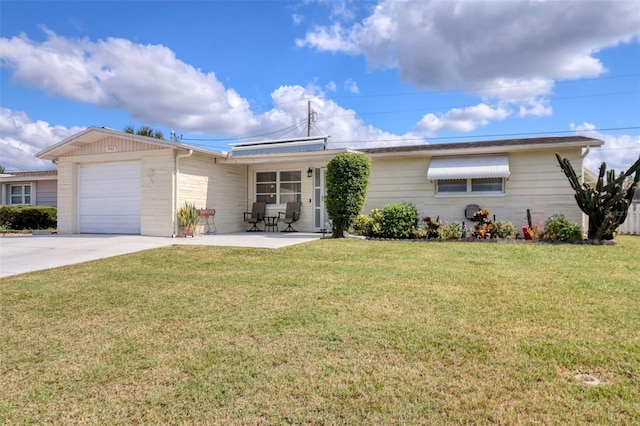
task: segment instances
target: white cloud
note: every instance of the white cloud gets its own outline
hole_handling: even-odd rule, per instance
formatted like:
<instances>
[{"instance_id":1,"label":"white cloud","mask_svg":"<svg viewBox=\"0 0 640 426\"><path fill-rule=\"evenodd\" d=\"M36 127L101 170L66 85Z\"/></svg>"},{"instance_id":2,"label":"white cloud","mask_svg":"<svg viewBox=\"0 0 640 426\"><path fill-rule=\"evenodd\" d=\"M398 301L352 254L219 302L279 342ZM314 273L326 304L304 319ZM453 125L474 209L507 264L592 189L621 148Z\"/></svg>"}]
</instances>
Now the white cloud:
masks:
<instances>
[{"instance_id":1,"label":"white cloud","mask_svg":"<svg viewBox=\"0 0 640 426\"><path fill-rule=\"evenodd\" d=\"M283 127L294 124L300 120L300 111L306 111L307 99L311 100L313 110L317 112L317 121L314 127L314 134L327 134L332 136L329 141L333 148L343 147L358 148L381 146L387 146L397 144L426 143L421 137L411 133L400 135L387 132L366 124L360 119L356 117L356 112L350 109L345 109L332 100L326 98L324 93L316 86L303 87L297 86L282 86L272 93L273 104L277 107L265 114L263 124L273 126L279 125ZM304 134L294 134L290 136L301 136Z\"/></svg>"},{"instance_id":2,"label":"white cloud","mask_svg":"<svg viewBox=\"0 0 640 426\"><path fill-rule=\"evenodd\" d=\"M292 16L292 20L295 25L299 25L303 23L304 21L304 16L303 16L299 14L293 14Z\"/></svg>"},{"instance_id":3,"label":"white cloud","mask_svg":"<svg viewBox=\"0 0 640 426\"><path fill-rule=\"evenodd\" d=\"M366 124L355 116L355 112L341 107L335 102L327 100L325 95L318 87L282 86L272 93L273 109L263 114L255 114L250 108L250 103L235 91L224 86L213 73L205 73L179 60L171 50L161 45L140 45L124 39L111 38L95 42L87 39L68 39L47 31L47 39L41 43L30 40L25 36L0 39L0 55L3 66L12 69L12 78L27 86L78 101L92 103L103 108L125 110L136 120L185 132L232 135L236 136L259 134L295 125L306 118L307 99L311 98L319 117L317 125L323 132L332 135L334 144L353 140L371 147L374 140L385 139L380 144L396 143L404 137L382 131ZM44 147L67 137L66 129L44 123L44 127L61 130L65 137L43 139ZM344 87L357 93L357 82L350 80ZM24 138L16 137L14 145L32 145ZM327 85L328 90L336 90L335 81ZM22 161L23 168L32 163L30 159ZM32 149L28 153L29 157L36 151ZM28 118L24 116L21 122L27 122Z\"/></svg>"},{"instance_id":4,"label":"white cloud","mask_svg":"<svg viewBox=\"0 0 640 426\"><path fill-rule=\"evenodd\" d=\"M315 46L321 50L325 50L333 52L342 52L355 55L359 53L359 49L356 43L345 37L344 30L340 24L333 24L332 26L326 27L316 26L313 32L307 33L307 34L304 40L299 39L295 41L298 47L303 47L307 45Z\"/></svg>"},{"instance_id":5,"label":"white cloud","mask_svg":"<svg viewBox=\"0 0 640 426\"><path fill-rule=\"evenodd\" d=\"M596 173L597 173L602 162L606 162L607 170L614 169L618 175L621 171L625 171L640 157L640 135L614 135L601 133L593 123L584 122L579 124L570 123L570 127L575 133L589 137L600 139L606 143L600 148L592 148L585 160L585 167Z\"/></svg>"},{"instance_id":6,"label":"white cloud","mask_svg":"<svg viewBox=\"0 0 640 426\"><path fill-rule=\"evenodd\" d=\"M207 131L220 134L250 131L258 124L250 109L249 102L218 81L214 73L204 73L179 60L171 50L161 45L147 45L135 44L126 39L112 38L95 42L85 39L67 39L47 30L47 40L41 43L30 40L25 36L0 39L0 54L2 65L13 70L13 79L29 87L38 88L50 94L58 94L73 100L92 103L104 108L125 109L135 119L153 124L158 123L188 131Z\"/></svg>"},{"instance_id":7,"label":"white cloud","mask_svg":"<svg viewBox=\"0 0 640 426\"><path fill-rule=\"evenodd\" d=\"M331 91L332 92L336 92L337 88L336 82L332 81L325 86L327 90Z\"/></svg>"},{"instance_id":8,"label":"white cloud","mask_svg":"<svg viewBox=\"0 0 640 426\"><path fill-rule=\"evenodd\" d=\"M382 0L365 20L348 28L338 24L317 27L307 33L304 39L297 40L298 46L309 46L320 50L364 56L371 67L396 67L403 79L419 87L457 88L490 87L506 82L549 82L553 80L599 76L607 70L594 54L601 49L635 39L640 35L640 15L637 1L532 1L528 2L464 1L412 1ZM530 96L538 96L549 91L543 84L537 91L529 87ZM514 93L506 93L504 99L512 97Z\"/></svg>"},{"instance_id":9,"label":"white cloud","mask_svg":"<svg viewBox=\"0 0 640 426\"><path fill-rule=\"evenodd\" d=\"M56 168L51 162L40 160L34 157L37 152L84 129L80 127L67 128L59 125L52 126L47 122L39 120L34 122L23 112L0 107L0 163L8 171L41 170Z\"/></svg>"},{"instance_id":10,"label":"white cloud","mask_svg":"<svg viewBox=\"0 0 640 426\"><path fill-rule=\"evenodd\" d=\"M493 107L482 103L474 106L462 108L454 108L444 114L426 114L416 125L414 130L419 133L429 136L433 136L440 131L453 131L470 132L481 126L485 126L492 121L502 121L512 114L508 109L501 106Z\"/></svg>"},{"instance_id":11,"label":"white cloud","mask_svg":"<svg viewBox=\"0 0 640 426\"><path fill-rule=\"evenodd\" d=\"M352 93L356 94L360 93L359 88L357 84L357 82L352 79L347 79L344 84L344 88L348 91Z\"/></svg>"}]
</instances>

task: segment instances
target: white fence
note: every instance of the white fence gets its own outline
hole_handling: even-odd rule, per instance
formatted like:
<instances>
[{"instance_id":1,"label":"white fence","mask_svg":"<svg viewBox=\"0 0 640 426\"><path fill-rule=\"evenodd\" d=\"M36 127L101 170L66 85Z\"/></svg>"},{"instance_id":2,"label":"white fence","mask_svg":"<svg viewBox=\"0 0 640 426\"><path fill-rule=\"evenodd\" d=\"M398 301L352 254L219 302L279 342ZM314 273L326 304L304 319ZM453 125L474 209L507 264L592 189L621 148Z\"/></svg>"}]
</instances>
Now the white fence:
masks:
<instances>
[{"instance_id":1,"label":"white fence","mask_svg":"<svg viewBox=\"0 0 640 426\"><path fill-rule=\"evenodd\" d=\"M629 234L640 235L640 203L633 203L629 208L626 220L620 227L618 232L621 234Z\"/></svg>"}]
</instances>

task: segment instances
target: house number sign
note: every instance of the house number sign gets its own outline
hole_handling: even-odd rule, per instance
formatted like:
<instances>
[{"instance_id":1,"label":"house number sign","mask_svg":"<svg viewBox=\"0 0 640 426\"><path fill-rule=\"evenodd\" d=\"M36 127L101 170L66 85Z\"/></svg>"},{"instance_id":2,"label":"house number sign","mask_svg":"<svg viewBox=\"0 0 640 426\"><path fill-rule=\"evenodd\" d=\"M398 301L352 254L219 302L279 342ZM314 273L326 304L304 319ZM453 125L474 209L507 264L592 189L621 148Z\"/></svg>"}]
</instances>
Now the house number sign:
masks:
<instances>
[{"instance_id":1,"label":"house number sign","mask_svg":"<svg viewBox=\"0 0 640 426\"><path fill-rule=\"evenodd\" d=\"M113 146L107 146L106 148L106 152L109 153L113 153L117 151L117 147L112 145Z\"/></svg>"}]
</instances>

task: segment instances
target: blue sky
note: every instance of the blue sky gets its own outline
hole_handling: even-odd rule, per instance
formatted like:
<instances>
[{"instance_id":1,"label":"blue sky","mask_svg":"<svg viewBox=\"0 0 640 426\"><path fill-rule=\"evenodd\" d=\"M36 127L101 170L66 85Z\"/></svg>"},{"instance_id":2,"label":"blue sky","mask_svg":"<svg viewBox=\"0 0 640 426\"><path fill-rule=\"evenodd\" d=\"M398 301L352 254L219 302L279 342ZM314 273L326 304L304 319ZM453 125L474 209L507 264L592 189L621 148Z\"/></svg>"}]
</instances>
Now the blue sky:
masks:
<instances>
[{"instance_id":1,"label":"blue sky","mask_svg":"<svg viewBox=\"0 0 640 426\"><path fill-rule=\"evenodd\" d=\"M0 162L8 171L50 169L54 165L34 158L35 153L87 127L103 126L121 130L127 125L149 125L168 136L174 130L185 143L227 152L230 142L306 135L304 123L308 99L317 115L313 133L329 134L332 145L357 147L578 134L604 139L605 146L590 153L586 165L596 170L602 160L617 170L630 166L640 153L640 1L388 1L138 1L47 1L0 1Z\"/></svg>"}]
</instances>

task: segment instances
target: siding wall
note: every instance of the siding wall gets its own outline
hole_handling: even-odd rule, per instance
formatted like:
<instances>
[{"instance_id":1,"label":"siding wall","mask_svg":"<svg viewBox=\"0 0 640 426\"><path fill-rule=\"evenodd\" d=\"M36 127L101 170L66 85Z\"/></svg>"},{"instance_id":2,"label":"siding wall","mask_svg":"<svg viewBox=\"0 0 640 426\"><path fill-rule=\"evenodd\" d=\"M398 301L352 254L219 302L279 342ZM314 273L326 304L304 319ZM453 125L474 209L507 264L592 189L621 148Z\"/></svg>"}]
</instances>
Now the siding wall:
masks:
<instances>
[{"instance_id":1,"label":"siding wall","mask_svg":"<svg viewBox=\"0 0 640 426\"><path fill-rule=\"evenodd\" d=\"M300 219L294 226L295 229L302 232L313 232L313 191L314 179L307 176L307 171L309 167L314 168L326 167L327 162L289 162L291 163L269 164L262 164L249 166L248 171L248 195L246 199L246 211L250 211L255 198L255 189L256 191L255 177L257 172L268 171L301 171L301 202L302 200ZM267 215L272 216L278 216L278 212L285 212L287 205L267 205ZM243 229L247 229L245 224Z\"/></svg>"},{"instance_id":2,"label":"siding wall","mask_svg":"<svg viewBox=\"0 0 640 426\"><path fill-rule=\"evenodd\" d=\"M78 233L78 165L85 163L93 163L141 160L141 234L153 236L170 236L174 233L173 186L174 160L174 152L171 148L158 150L106 153L95 155L86 155L61 157L58 163L58 232L61 234Z\"/></svg>"},{"instance_id":3,"label":"siding wall","mask_svg":"<svg viewBox=\"0 0 640 426\"><path fill-rule=\"evenodd\" d=\"M549 216L558 213L564 214L569 220L582 223L582 214L575 201L572 190L555 157L555 150L543 150L545 151L509 153L510 176L505 185L505 194L501 196L481 196L476 194L460 196L435 196L435 183L427 180L427 171L430 160L428 157L376 158L372 159L372 171L367 199L363 212L368 213L374 208L381 208L389 202L409 202L415 205L421 216L439 217L447 222L460 221L470 222L464 217L464 210L467 204L477 204L482 208L488 208L497 220L509 220L519 229L526 224L526 209L530 209L534 223L541 222ZM559 151L561 156L568 158L579 174L582 169L582 161L579 149Z\"/></svg>"},{"instance_id":4,"label":"siding wall","mask_svg":"<svg viewBox=\"0 0 640 426\"><path fill-rule=\"evenodd\" d=\"M1 183L1 191L2 195L0 201L0 205L10 205L10 187L13 185L26 185L31 184L33 197L32 198L32 205L47 206L57 207L57 182L55 179L39 180L26 180L18 181L13 181L9 183Z\"/></svg>"},{"instance_id":5,"label":"siding wall","mask_svg":"<svg viewBox=\"0 0 640 426\"><path fill-rule=\"evenodd\" d=\"M186 201L195 203L198 208L212 208L216 210L215 222L218 233L224 233L244 231L243 214L247 207L246 201L247 197L247 165L217 164L214 158L195 153L191 157L179 158L178 191L178 206L183 205ZM204 224L200 224L197 232L202 233L206 231Z\"/></svg>"},{"instance_id":6,"label":"siding wall","mask_svg":"<svg viewBox=\"0 0 640 426\"><path fill-rule=\"evenodd\" d=\"M37 205L44 206L48 206L57 207L57 180L39 180L41 181L33 182L36 190L36 201Z\"/></svg>"},{"instance_id":7,"label":"siding wall","mask_svg":"<svg viewBox=\"0 0 640 426\"><path fill-rule=\"evenodd\" d=\"M167 149L160 146L140 142L136 141L109 136L105 138L78 148L63 155L65 157L72 157L90 155L98 155L105 154L112 155L125 152L133 152L157 150Z\"/></svg>"},{"instance_id":8,"label":"siding wall","mask_svg":"<svg viewBox=\"0 0 640 426\"><path fill-rule=\"evenodd\" d=\"M153 236L170 236L175 233L174 186L174 172L175 168L174 151L169 149L144 152L141 161L141 234Z\"/></svg>"},{"instance_id":9,"label":"siding wall","mask_svg":"<svg viewBox=\"0 0 640 426\"><path fill-rule=\"evenodd\" d=\"M78 225L77 217L78 203L77 197L78 189L77 185L78 179L78 169L77 164L70 160L61 158L58 163L58 189L57 232L60 234L68 234L77 233Z\"/></svg>"}]
</instances>

